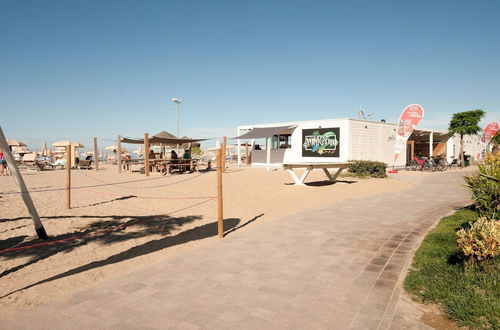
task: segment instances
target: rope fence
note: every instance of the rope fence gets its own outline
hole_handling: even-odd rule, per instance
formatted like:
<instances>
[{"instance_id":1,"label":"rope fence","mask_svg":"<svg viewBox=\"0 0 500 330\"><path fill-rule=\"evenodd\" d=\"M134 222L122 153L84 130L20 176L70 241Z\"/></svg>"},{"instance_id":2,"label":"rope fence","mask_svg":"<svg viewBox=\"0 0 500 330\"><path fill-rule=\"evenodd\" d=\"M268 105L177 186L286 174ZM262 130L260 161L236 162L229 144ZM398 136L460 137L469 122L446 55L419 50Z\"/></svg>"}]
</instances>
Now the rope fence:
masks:
<instances>
[{"instance_id":1,"label":"rope fence","mask_svg":"<svg viewBox=\"0 0 500 330\"><path fill-rule=\"evenodd\" d=\"M87 179L97 182L97 184L72 187L71 182L71 166L67 165L67 186L59 188L39 189L34 189L28 190L25 186L23 181L22 186L18 185L19 191L14 191L0 192L0 195L22 195L26 204L26 199L31 200L30 193L44 193L60 191L67 191L67 208L71 210L71 189L90 191L92 194L125 197L123 194L94 190L94 188L105 187L109 186L120 189L138 190L163 188L200 178L201 173L181 180L164 184L139 187L127 186L127 184L157 180L168 178L166 177L138 179L118 182L107 182L88 175L81 170L75 172ZM182 197L174 196L132 196L135 198L153 200L203 200L161 216L166 216L186 210L208 202L212 200L217 199L218 238L223 238L223 219L222 196L222 174L224 170L222 149L217 149L217 180L216 184L217 190L217 196L186 196ZM109 233L124 229L131 226L154 220L153 217L115 226L111 228L102 229L86 233L75 234L69 237L54 240L31 244L11 247L0 250L0 254L8 252L40 247L70 241L78 240L87 237L100 235ZM40 238L44 239L48 239L44 229L34 206L27 203L32 218L35 222L35 227ZM71 164L71 149L69 144L66 149L67 153L67 164ZM17 167L11 159L10 165L18 172ZM22 180L21 174L17 173L16 179ZM97 153L96 139L94 139L94 147ZM2 132L2 141L6 143ZM40 234L40 227L43 232ZM120 146L118 143L118 148L120 151Z\"/></svg>"}]
</instances>

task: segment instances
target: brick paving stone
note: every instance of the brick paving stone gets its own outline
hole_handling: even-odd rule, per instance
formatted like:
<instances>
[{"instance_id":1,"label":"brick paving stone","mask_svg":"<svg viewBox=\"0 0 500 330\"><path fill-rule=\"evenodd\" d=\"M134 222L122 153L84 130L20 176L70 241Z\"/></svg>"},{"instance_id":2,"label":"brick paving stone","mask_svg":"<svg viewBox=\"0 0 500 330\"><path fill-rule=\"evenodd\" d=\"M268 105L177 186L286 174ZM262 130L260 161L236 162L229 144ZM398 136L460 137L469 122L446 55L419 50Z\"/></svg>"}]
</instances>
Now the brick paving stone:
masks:
<instances>
[{"instance_id":1,"label":"brick paving stone","mask_svg":"<svg viewBox=\"0 0 500 330\"><path fill-rule=\"evenodd\" d=\"M426 328L409 311L408 302L401 303L401 280L410 258L425 232L441 217L455 208L469 203L468 194L461 185L465 171L428 174L424 177L395 176L415 186L403 192L387 193L337 202L317 209L304 211L279 219L262 223L255 227L234 231L222 240L209 243L158 263L98 284L71 297L36 307L26 313L15 315L2 321L2 329L232 329L397 329ZM400 305L405 307L404 315L400 315Z\"/></svg>"}]
</instances>

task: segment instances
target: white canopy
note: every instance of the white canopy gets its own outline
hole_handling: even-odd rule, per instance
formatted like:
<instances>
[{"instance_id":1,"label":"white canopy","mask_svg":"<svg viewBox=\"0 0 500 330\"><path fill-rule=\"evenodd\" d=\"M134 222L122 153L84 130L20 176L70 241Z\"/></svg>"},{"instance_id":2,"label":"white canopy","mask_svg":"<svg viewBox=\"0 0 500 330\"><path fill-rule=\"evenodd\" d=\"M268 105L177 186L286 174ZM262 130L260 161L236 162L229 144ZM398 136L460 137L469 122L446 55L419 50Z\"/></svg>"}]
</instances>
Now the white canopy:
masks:
<instances>
[{"instance_id":1,"label":"white canopy","mask_svg":"<svg viewBox=\"0 0 500 330\"><path fill-rule=\"evenodd\" d=\"M281 132L289 131L291 129L296 127L296 125L289 125L285 126L265 127L256 127L254 128L250 131L239 136L233 139L254 139L267 138L280 133Z\"/></svg>"}]
</instances>

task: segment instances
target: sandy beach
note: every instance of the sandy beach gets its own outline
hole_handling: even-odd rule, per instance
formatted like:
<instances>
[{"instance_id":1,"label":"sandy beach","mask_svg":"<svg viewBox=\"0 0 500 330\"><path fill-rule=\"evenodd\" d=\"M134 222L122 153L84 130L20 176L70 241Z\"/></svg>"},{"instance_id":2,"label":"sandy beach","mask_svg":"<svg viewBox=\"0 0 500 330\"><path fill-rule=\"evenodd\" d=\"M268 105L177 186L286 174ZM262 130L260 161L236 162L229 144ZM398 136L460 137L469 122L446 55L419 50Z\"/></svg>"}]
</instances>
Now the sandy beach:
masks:
<instances>
[{"instance_id":1,"label":"sandy beach","mask_svg":"<svg viewBox=\"0 0 500 330\"><path fill-rule=\"evenodd\" d=\"M0 253L0 317L82 290L102 280L109 279L179 254L187 249L200 248L217 239L216 210L216 176L214 171L179 175L146 177L137 173L117 173L115 166L105 165L100 171L88 170L72 170L73 188L72 209L66 209L66 171L24 172L24 177L51 241L59 241L53 244ZM226 236L235 230L259 230L259 224L266 221L283 221L285 215L346 199L408 189L412 185L396 179L364 179L342 178L335 185L325 184L322 171L315 171L308 177L309 187L292 186L293 181L287 172L281 169L268 172L261 168L230 168L224 176L224 215ZM0 249L44 243L35 237L32 222L11 177L0 177Z\"/></svg>"}]
</instances>

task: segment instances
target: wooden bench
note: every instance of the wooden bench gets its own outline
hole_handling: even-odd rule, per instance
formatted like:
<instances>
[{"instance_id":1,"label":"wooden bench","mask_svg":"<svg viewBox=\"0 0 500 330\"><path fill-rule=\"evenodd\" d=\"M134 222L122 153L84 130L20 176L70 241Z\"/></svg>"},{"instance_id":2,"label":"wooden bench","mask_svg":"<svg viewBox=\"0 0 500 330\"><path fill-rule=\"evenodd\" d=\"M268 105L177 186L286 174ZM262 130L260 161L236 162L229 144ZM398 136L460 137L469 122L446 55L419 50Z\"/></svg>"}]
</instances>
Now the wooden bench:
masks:
<instances>
[{"instance_id":1,"label":"wooden bench","mask_svg":"<svg viewBox=\"0 0 500 330\"><path fill-rule=\"evenodd\" d=\"M293 163L289 164L283 164L283 169L287 170L290 174L295 183L294 185L300 185L305 186L304 181L312 170L317 169L322 169L330 182L335 183L337 178L341 173L345 169L349 167L350 163ZM304 172L300 178L297 175L294 171L294 169L304 169ZM337 171L332 175L328 169L337 169Z\"/></svg>"}]
</instances>

